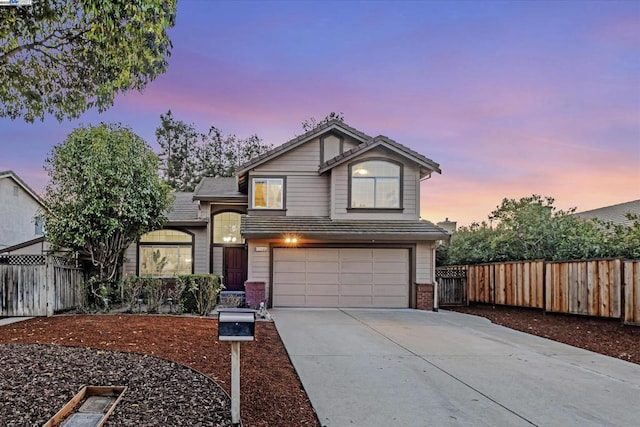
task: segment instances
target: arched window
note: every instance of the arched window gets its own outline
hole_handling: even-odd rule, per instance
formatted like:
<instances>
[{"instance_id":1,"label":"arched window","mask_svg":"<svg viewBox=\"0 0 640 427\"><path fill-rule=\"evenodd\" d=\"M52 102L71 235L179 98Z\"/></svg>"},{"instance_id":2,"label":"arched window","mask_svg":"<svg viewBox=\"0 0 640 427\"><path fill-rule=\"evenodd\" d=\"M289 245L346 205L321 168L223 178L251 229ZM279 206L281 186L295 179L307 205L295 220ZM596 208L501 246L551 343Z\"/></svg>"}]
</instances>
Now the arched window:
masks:
<instances>
[{"instance_id":1,"label":"arched window","mask_svg":"<svg viewBox=\"0 0 640 427\"><path fill-rule=\"evenodd\" d=\"M214 229L214 243L219 244L241 244L245 242L240 233L241 218L241 214L234 212L224 212L215 215L213 227Z\"/></svg>"},{"instance_id":2,"label":"arched window","mask_svg":"<svg viewBox=\"0 0 640 427\"><path fill-rule=\"evenodd\" d=\"M166 229L148 232L140 238L139 245L138 271L140 276L171 277L177 274L193 274L193 236L188 233L176 230Z\"/></svg>"},{"instance_id":3,"label":"arched window","mask_svg":"<svg viewBox=\"0 0 640 427\"><path fill-rule=\"evenodd\" d=\"M350 165L350 208L355 209L398 209L402 207L401 181L402 169L401 164L384 160L367 160Z\"/></svg>"}]
</instances>

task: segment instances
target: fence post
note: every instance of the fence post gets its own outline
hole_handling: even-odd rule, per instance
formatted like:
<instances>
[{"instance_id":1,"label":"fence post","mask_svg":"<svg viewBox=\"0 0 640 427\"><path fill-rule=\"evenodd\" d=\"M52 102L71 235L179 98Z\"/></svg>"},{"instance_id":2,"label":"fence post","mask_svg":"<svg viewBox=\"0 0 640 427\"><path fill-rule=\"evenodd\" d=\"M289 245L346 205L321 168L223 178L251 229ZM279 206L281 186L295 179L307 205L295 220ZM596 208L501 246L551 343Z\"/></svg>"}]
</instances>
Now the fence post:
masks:
<instances>
[{"instance_id":1,"label":"fence post","mask_svg":"<svg viewBox=\"0 0 640 427\"><path fill-rule=\"evenodd\" d=\"M46 306L46 316L48 317L54 315L55 303L55 286L54 263L51 254L45 258L45 284Z\"/></svg>"}]
</instances>

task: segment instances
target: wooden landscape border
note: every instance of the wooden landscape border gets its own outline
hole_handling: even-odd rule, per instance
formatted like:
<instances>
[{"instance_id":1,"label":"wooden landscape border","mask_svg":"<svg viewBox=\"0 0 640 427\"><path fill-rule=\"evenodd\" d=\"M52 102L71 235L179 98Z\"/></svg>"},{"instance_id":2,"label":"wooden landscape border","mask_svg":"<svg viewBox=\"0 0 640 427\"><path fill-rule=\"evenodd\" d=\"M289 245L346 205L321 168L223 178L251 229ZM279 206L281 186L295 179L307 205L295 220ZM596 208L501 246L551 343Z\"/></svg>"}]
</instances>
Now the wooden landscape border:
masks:
<instances>
[{"instance_id":1,"label":"wooden landscape border","mask_svg":"<svg viewBox=\"0 0 640 427\"><path fill-rule=\"evenodd\" d=\"M122 398L123 395L127 388L126 386L84 386L77 394L46 423L42 427L55 427L59 426L61 422L69 416L83 399L93 396L98 396L117 397L107 412L103 414L101 421L97 425L97 427L102 427Z\"/></svg>"}]
</instances>

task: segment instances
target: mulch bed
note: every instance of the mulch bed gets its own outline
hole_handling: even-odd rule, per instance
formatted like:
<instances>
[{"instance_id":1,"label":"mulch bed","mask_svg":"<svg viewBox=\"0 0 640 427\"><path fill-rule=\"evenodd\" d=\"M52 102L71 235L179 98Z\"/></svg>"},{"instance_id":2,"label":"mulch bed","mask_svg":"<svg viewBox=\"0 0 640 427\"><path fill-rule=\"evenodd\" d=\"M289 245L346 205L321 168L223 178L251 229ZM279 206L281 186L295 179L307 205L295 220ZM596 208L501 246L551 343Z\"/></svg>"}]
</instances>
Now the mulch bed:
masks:
<instances>
[{"instance_id":1,"label":"mulch bed","mask_svg":"<svg viewBox=\"0 0 640 427\"><path fill-rule=\"evenodd\" d=\"M135 315L64 315L47 318L38 318L0 327L0 370L0 419L6 425L40 425L59 410L84 385L128 385L134 389L127 391L111 418L111 425L203 425L229 425L230 418L228 397L221 393L215 382L230 394L230 343L217 341L217 321L211 318ZM319 422L272 322L257 322L256 327L256 341L241 344L241 410L243 426L319 426ZM13 404L24 399L26 407L38 407L37 411L21 410ZM54 345L20 346L33 343ZM133 420L131 424L124 424L128 416ZM102 355L96 349L109 350ZM184 415L187 406L191 407L188 415ZM66 346L81 347L67 350ZM176 363L197 371L183 368Z\"/></svg>"},{"instance_id":2,"label":"mulch bed","mask_svg":"<svg viewBox=\"0 0 640 427\"><path fill-rule=\"evenodd\" d=\"M541 310L515 307L484 305L474 305L467 307L445 307L449 310L485 317L494 323L517 330L581 348L634 363L640 364L640 326L623 325L619 319L598 318L554 313L545 313Z\"/></svg>"}]
</instances>

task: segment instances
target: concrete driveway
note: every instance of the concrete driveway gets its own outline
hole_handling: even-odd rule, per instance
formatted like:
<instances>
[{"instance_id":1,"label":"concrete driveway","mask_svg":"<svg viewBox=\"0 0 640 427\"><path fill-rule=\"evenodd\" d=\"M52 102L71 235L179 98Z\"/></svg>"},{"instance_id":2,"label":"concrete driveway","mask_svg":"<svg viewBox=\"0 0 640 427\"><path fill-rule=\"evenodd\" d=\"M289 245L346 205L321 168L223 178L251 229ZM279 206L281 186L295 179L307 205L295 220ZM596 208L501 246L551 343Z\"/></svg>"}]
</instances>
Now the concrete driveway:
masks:
<instances>
[{"instance_id":1,"label":"concrete driveway","mask_svg":"<svg viewBox=\"0 0 640 427\"><path fill-rule=\"evenodd\" d=\"M281 337L323 426L640 426L640 366L504 328L478 317L445 311L437 313L411 310L332 309L272 309L272 314Z\"/></svg>"}]
</instances>

